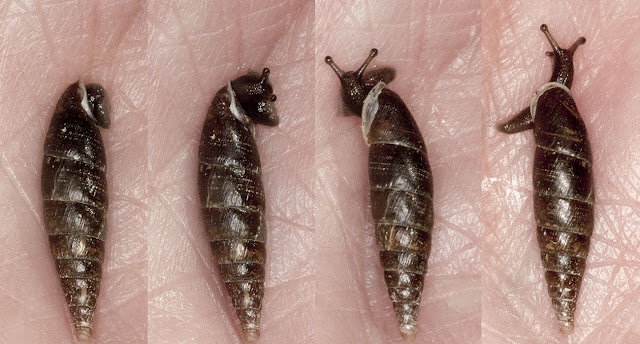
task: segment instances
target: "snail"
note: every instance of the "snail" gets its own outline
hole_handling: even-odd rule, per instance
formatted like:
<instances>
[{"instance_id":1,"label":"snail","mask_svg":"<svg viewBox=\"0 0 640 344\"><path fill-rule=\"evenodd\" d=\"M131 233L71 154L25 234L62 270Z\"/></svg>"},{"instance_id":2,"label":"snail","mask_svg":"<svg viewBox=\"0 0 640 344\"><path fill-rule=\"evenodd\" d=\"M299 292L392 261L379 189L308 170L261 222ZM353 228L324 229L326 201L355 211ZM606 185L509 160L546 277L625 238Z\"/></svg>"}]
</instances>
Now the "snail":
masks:
<instances>
[{"instance_id":1,"label":"snail","mask_svg":"<svg viewBox=\"0 0 640 344\"><path fill-rule=\"evenodd\" d=\"M276 126L279 122L275 105L276 97L268 80L270 69L264 68L261 74L252 72L231 81L217 92L211 104L203 126L199 150L198 187L204 223L212 251L240 322L245 338L249 341L256 341L260 335L260 316L264 291L266 245L265 199L261 175L261 163L254 136L254 124Z\"/></svg>"},{"instance_id":2,"label":"snail","mask_svg":"<svg viewBox=\"0 0 640 344\"><path fill-rule=\"evenodd\" d=\"M85 84L80 80L66 89L57 104L45 139L41 186L43 201L44 223L57 270L74 324L76 337L80 340L89 340L92 332L96 303L99 293L103 259L105 254L106 218L108 204L105 151L99 128L110 128L110 105L108 96L103 87L97 84Z\"/></svg>"},{"instance_id":3,"label":"snail","mask_svg":"<svg viewBox=\"0 0 640 344\"><path fill-rule=\"evenodd\" d=\"M561 332L565 334L573 333L575 308L585 269L585 265L594 224L594 188L592 171L593 163L587 131L570 91L573 79L573 55L578 47L587 41L582 36L568 49L561 49L549 32L547 25L542 24L540 29L546 36L554 51L546 53L554 59L554 66L551 80L534 93L530 107L525 109L508 121L498 126L499 131L510 134L533 129L536 144L533 175L534 197L534 209L537 226L537 236L550 297L557 316Z\"/></svg>"},{"instance_id":4,"label":"snail","mask_svg":"<svg viewBox=\"0 0 640 344\"><path fill-rule=\"evenodd\" d=\"M385 85L395 79L395 69L387 67L364 71L378 53L378 49L372 49L369 56L357 71L343 72L328 55L325 59L340 79L342 99L348 114L362 117L362 132L369 149L369 159L368 166L370 186L370 200L372 215L375 225L375 233L385 280L402 335L405 340L413 340L417 331L417 319L431 245L431 237L433 225L433 194L432 177L424 141L417 125L410 112L398 94L388 89Z\"/></svg>"}]
</instances>

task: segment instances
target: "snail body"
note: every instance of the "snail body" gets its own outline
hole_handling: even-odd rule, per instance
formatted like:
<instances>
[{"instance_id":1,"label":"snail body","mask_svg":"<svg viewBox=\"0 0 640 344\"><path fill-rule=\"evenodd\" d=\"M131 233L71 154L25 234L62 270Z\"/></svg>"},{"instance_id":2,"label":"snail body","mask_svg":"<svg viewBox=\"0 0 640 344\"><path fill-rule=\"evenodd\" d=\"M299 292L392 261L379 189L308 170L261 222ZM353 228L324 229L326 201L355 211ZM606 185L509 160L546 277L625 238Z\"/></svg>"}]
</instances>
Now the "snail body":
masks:
<instances>
[{"instance_id":1,"label":"snail body","mask_svg":"<svg viewBox=\"0 0 640 344\"><path fill-rule=\"evenodd\" d=\"M275 126L279 121L274 103L276 99L268 79L269 71L266 67L261 74L251 72L232 81L218 91L211 104L203 127L199 150L198 186L204 222L211 248L247 340L256 341L260 334L259 324L264 289L266 242L265 202L261 173L260 159L253 133L255 124Z\"/></svg>"},{"instance_id":2,"label":"snail body","mask_svg":"<svg viewBox=\"0 0 640 344\"><path fill-rule=\"evenodd\" d=\"M543 86L534 94L530 106L505 123L498 126L499 130L506 133L516 133L533 128L536 145L533 176L534 196L534 209L537 226L537 237L541 253L549 293L562 333L569 334L574 330L574 317L577 300L585 269L585 265L594 224L594 188L592 172L593 161L587 131L570 91L573 78L573 56L576 49L586 41L584 37L579 38L568 50L560 48L549 32L546 24L541 27L554 50L546 54L554 58L554 68L551 81Z\"/></svg>"},{"instance_id":3,"label":"snail body","mask_svg":"<svg viewBox=\"0 0 640 344\"><path fill-rule=\"evenodd\" d=\"M362 130L364 138L369 147L369 162L370 200L372 215L375 225L376 240L384 273L384 277L402 335L407 340L413 339L416 334L419 308L431 245L431 233L433 225L433 194L432 177L424 142L417 125L410 112L398 94L385 87L395 78L395 71L391 68L378 68L365 72L366 67L377 54L377 50L373 49L364 64L355 72L343 72L328 55L325 60L340 77L342 98L348 113L362 117Z\"/></svg>"},{"instance_id":4,"label":"snail body","mask_svg":"<svg viewBox=\"0 0 640 344\"><path fill-rule=\"evenodd\" d=\"M100 85L92 84L84 85L81 80L68 87L58 101L45 139L41 189L43 199L45 228L48 234L50 246L74 324L76 337L80 340L88 340L91 336L96 303L99 293L106 234L106 216L108 204L106 173L106 157L99 127L108 128L110 124L110 107L107 93Z\"/></svg>"}]
</instances>

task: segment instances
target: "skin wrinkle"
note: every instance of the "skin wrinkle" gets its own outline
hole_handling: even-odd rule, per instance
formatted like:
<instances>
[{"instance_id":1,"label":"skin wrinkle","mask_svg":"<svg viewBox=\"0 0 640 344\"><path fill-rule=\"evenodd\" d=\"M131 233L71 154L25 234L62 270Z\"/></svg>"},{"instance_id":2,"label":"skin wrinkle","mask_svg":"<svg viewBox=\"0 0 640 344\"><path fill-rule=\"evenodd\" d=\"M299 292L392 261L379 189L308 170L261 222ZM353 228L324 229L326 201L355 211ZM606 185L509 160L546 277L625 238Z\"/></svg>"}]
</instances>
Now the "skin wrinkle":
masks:
<instances>
[{"instance_id":1,"label":"skin wrinkle","mask_svg":"<svg viewBox=\"0 0 640 344\"><path fill-rule=\"evenodd\" d=\"M198 89L203 89L203 85L202 74L198 73L199 70L197 66L196 60L194 56L192 43L191 45L189 39L185 31L185 24L183 19L180 15L177 9L173 3L170 7L172 11L173 16L177 18L175 21L176 26L178 30L178 35L181 41L183 41L186 46L187 53L188 59L187 58L188 65L190 65L196 75L195 79L196 83Z\"/></svg>"},{"instance_id":2,"label":"skin wrinkle","mask_svg":"<svg viewBox=\"0 0 640 344\"><path fill-rule=\"evenodd\" d=\"M88 36L90 41L96 41L97 32L98 14L97 10L98 4L97 2L94 2L91 7L90 12L90 16L91 20L89 20ZM92 65L95 59L96 50L97 46L94 45L93 49L90 50L89 55L89 60Z\"/></svg>"},{"instance_id":3,"label":"skin wrinkle","mask_svg":"<svg viewBox=\"0 0 640 344\"><path fill-rule=\"evenodd\" d=\"M109 52L113 52L118 51L122 44L125 40L126 36L134 26L137 20L144 12L143 2L141 0L138 6L132 9L131 13L128 13L122 17L131 18L133 19L127 24L117 28L116 33L109 39L104 51ZM94 61L94 55L91 60L93 64L100 65L106 64L113 63L117 61L112 61L117 55L113 54L103 61ZM98 14L96 9L96 19ZM93 54L95 54L95 50L94 48ZM112 6L116 6L115 4Z\"/></svg>"},{"instance_id":4,"label":"skin wrinkle","mask_svg":"<svg viewBox=\"0 0 640 344\"><path fill-rule=\"evenodd\" d=\"M43 30L43 34L45 42L50 54L53 58L54 62L53 64L59 67L60 63L59 63L51 36L53 35L50 30L43 10L41 1L37 1L36 8L36 13L40 23L41 29Z\"/></svg>"},{"instance_id":5,"label":"skin wrinkle","mask_svg":"<svg viewBox=\"0 0 640 344\"><path fill-rule=\"evenodd\" d=\"M3 162L0 166L10 176L10 180L14 187L20 195L24 201L29 207L33 215L34 219L39 222L41 221L41 218L39 210L30 199L28 194L27 196L25 191L25 187L19 182L20 179L16 177L15 173L14 173L5 166L10 165L3 155L1 158Z\"/></svg>"}]
</instances>

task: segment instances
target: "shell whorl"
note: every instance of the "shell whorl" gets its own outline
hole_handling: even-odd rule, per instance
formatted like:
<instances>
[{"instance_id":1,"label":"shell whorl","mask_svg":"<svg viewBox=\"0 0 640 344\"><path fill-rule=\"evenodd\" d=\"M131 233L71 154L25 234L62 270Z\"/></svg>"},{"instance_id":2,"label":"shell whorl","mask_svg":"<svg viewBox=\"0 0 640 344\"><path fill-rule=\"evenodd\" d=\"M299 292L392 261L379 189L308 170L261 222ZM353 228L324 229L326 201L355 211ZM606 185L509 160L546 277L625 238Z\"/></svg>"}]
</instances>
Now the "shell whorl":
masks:
<instances>
[{"instance_id":1,"label":"shell whorl","mask_svg":"<svg viewBox=\"0 0 640 344\"><path fill-rule=\"evenodd\" d=\"M431 232L433 225L432 177L424 143L415 121L402 101L395 93L384 88L384 83L380 82L369 94L363 110L362 120L365 139L369 145L369 175L371 190L371 209L376 228L376 239L389 295L400 326L402 336L409 341L415 336L417 329L417 320L431 244Z\"/></svg>"},{"instance_id":2,"label":"shell whorl","mask_svg":"<svg viewBox=\"0 0 640 344\"><path fill-rule=\"evenodd\" d=\"M203 127L199 151L198 183L204 223L210 243L211 248L247 341L256 341L260 334L260 316L264 291L266 246L265 202L261 177L260 159L253 135L253 123L244 115L244 111L235 101L235 96L230 85L220 90L214 98Z\"/></svg>"},{"instance_id":3,"label":"shell whorl","mask_svg":"<svg viewBox=\"0 0 640 344\"><path fill-rule=\"evenodd\" d=\"M77 87L81 87L83 94L82 101L86 101L86 92L83 85L74 84L68 88L58 102L45 140L41 187L43 200L44 222L49 238L50 247L61 283L74 324L76 337L81 340L88 340L91 336L97 298L99 293L106 233L106 216L108 204L106 173L106 160L102 139L95 120L77 97ZM75 95L77 103L70 100Z\"/></svg>"},{"instance_id":4,"label":"shell whorl","mask_svg":"<svg viewBox=\"0 0 640 344\"><path fill-rule=\"evenodd\" d=\"M536 144L533 175L534 191L534 207L537 225L538 239L549 294L556 312L561 331L567 334L573 331L574 315L578 296L584 273L594 221L593 207L594 201L594 193L591 151L586 129L570 93L566 92L566 87L551 87L539 95L535 119L534 132Z\"/></svg>"},{"instance_id":5,"label":"shell whorl","mask_svg":"<svg viewBox=\"0 0 640 344\"><path fill-rule=\"evenodd\" d=\"M530 104L530 109L531 119L535 121L535 117L537 109L537 104L539 97L547 91L554 88L559 88L563 90L571 97L571 92L569 88L563 84L556 82L548 82L541 87L536 91L532 97Z\"/></svg>"}]
</instances>

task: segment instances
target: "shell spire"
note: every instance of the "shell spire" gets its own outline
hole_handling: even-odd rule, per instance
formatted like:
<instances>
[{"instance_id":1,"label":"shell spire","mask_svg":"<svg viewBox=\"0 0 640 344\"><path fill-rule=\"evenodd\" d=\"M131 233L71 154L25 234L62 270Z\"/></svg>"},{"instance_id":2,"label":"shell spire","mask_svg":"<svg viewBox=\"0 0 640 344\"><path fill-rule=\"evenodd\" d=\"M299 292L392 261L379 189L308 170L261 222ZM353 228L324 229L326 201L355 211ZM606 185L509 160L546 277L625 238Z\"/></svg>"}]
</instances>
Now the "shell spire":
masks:
<instances>
[{"instance_id":1,"label":"shell spire","mask_svg":"<svg viewBox=\"0 0 640 344\"><path fill-rule=\"evenodd\" d=\"M502 131L511 134L533 129L536 146L533 165L534 211L537 224L537 237L549 296L554 307L560 331L565 334L573 333L576 306L585 269L594 222L594 188L592 172L593 164L587 130L569 90L573 77L573 55L578 46L582 45L586 41L582 36L568 49L562 49L549 32L547 27L544 23L540 28L553 48L553 52L547 54L554 58L554 66L551 81L539 88L532 99L530 107L526 108L498 128Z\"/></svg>"},{"instance_id":2,"label":"shell spire","mask_svg":"<svg viewBox=\"0 0 640 344\"><path fill-rule=\"evenodd\" d=\"M51 250L64 294L74 323L76 337L82 342L91 339L96 303L99 293L106 234L106 217L108 202L106 176L106 160L104 148L98 125L102 124L102 119L109 116L108 98L104 89L95 83L87 89L81 80L68 87L58 102L45 140L41 187L43 200L44 220ZM89 116L88 107L96 109L99 104L102 117Z\"/></svg>"},{"instance_id":3,"label":"shell spire","mask_svg":"<svg viewBox=\"0 0 640 344\"><path fill-rule=\"evenodd\" d=\"M324 61L330 65L341 81L341 95L346 108L354 114L362 117L362 130L365 141L369 146L369 160L368 164L372 218L375 225L376 240L386 285L402 337L408 341L415 339L418 325L418 316L431 245L431 233L433 226L433 193L432 176L422 135L410 111L399 96L384 86L395 77L395 69L387 67L364 71L379 52L373 48L359 69L355 71L343 72L328 55Z\"/></svg>"},{"instance_id":4,"label":"shell spire","mask_svg":"<svg viewBox=\"0 0 640 344\"><path fill-rule=\"evenodd\" d=\"M214 97L202 129L199 151L198 186L204 224L213 254L240 324L243 335L248 342L259 340L262 303L264 295L267 226L265 220L265 201L259 153L253 134L253 123L274 126L279 122L274 102L276 98L268 79L270 72L268 68L264 68L261 74L250 72L229 82L227 87L221 88ZM241 112L247 115L250 121L239 120L230 104L241 108Z\"/></svg>"}]
</instances>

